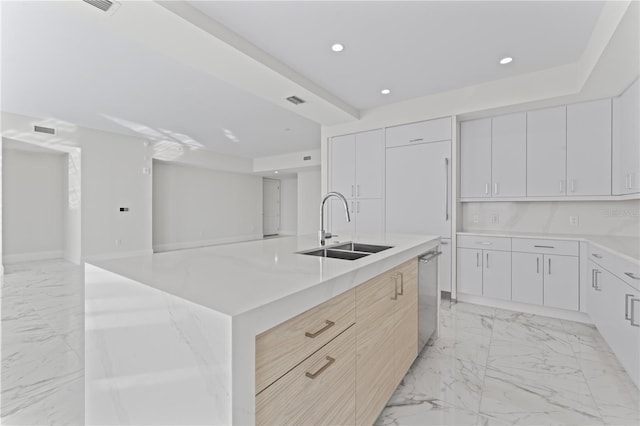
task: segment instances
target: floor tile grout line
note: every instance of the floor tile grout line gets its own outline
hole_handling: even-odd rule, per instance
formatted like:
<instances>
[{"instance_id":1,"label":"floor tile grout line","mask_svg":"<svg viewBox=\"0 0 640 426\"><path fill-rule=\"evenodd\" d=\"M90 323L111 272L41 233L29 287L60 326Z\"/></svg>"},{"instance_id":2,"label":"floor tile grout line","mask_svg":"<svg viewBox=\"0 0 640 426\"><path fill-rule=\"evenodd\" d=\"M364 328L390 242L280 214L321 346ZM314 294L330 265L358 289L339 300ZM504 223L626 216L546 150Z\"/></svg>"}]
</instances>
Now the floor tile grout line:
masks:
<instances>
[{"instance_id":1,"label":"floor tile grout line","mask_svg":"<svg viewBox=\"0 0 640 426\"><path fill-rule=\"evenodd\" d=\"M480 421L482 402L484 396L485 390L485 383L487 374L488 364L491 352L491 345L493 340L494 328L495 327L496 311L494 307L491 326L491 333L489 339L488 351L487 356L485 362L484 374L483 376L480 397L477 413L477 417L476 424Z\"/></svg>"}]
</instances>

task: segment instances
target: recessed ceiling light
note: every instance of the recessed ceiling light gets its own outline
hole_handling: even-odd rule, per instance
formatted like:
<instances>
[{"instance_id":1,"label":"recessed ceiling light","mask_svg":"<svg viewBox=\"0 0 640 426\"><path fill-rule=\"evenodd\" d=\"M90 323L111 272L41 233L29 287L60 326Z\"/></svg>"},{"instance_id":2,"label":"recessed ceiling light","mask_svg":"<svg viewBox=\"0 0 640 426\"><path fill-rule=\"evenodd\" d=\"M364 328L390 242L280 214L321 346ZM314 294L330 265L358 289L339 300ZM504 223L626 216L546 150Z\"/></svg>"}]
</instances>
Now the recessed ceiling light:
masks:
<instances>
[{"instance_id":1,"label":"recessed ceiling light","mask_svg":"<svg viewBox=\"0 0 640 426\"><path fill-rule=\"evenodd\" d=\"M498 62L503 65L511 63L513 60L513 58L511 57L504 57Z\"/></svg>"},{"instance_id":2,"label":"recessed ceiling light","mask_svg":"<svg viewBox=\"0 0 640 426\"><path fill-rule=\"evenodd\" d=\"M384 95L386 95L390 93L390 90L388 89L382 89L380 93Z\"/></svg>"},{"instance_id":3,"label":"recessed ceiling light","mask_svg":"<svg viewBox=\"0 0 640 426\"><path fill-rule=\"evenodd\" d=\"M343 45L339 43L336 43L331 46L332 51L336 52L340 52L344 50L344 45Z\"/></svg>"}]
</instances>

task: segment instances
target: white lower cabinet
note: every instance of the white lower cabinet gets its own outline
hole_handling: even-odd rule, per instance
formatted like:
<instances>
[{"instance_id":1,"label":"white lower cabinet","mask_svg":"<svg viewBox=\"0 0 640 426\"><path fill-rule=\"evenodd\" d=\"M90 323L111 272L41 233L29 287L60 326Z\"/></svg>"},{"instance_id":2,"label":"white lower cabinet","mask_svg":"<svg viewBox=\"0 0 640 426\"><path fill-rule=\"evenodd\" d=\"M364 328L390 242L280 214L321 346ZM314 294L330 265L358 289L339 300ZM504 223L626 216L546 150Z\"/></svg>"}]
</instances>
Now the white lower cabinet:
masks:
<instances>
[{"instance_id":1,"label":"white lower cabinet","mask_svg":"<svg viewBox=\"0 0 640 426\"><path fill-rule=\"evenodd\" d=\"M543 305L543 255L532 253L522 253L514 252L512 255L512 301L539 305Z\"/></svg>"},{"instance_id":2,"label":"white lower cabinet","mask_svg":"<svg viewBox=\"0 0 640 426\"><path fill-rule=\"evenodd\" d=\"M492 250L482 250L467 248L458 248L457 253L457 290L461 293L476 295L499 299L511 300L511 252Z\"/></svg>"},{"instance_id":3,"label":"white lower cabinet","mask_svg":"<svg viewBox=\"0 0 640 426\"><path fill-rule=\"evenodd\" d=\"M439 278L440 284L440 290L443 291L451 292L452 288L451 276L452 260L452 252L451 239L442 239L440 249L441 252L439 268L440 274Z\"/></svg>"},{"instance_id":4,"label":"white lower cabinet","mask_svg":"<svg viewBox=\"0 0 640 426\"><path fill-rule=\"evenodd\" d=\"M588 299L589 315L603 337L609 345L637 387L640 387L640 291L628 284L616 275L590 260L589 269L591 276L591 284L588 288Z\"/></svg>"},{"instance_id":5,"label":"white lower cabinet","mask_svg":"<svg viewBox=\"0 0 640 426\"><path fill-rule=\"evenodd\" d=\"M543 300L545 306L578 311L579 309L579 258L572 256L548 255L543 255L544 265L544 277Z\"/></svg>"}]
</instances>

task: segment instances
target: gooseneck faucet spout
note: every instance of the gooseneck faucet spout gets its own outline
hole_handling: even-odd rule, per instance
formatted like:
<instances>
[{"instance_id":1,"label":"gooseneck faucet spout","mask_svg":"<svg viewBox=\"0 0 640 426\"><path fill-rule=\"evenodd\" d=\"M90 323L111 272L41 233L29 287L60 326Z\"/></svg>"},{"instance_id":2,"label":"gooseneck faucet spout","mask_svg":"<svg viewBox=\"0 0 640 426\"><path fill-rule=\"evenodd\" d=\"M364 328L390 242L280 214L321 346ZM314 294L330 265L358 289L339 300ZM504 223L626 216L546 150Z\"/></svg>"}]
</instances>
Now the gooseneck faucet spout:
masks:
<instances>
[{"instance_id":1,"label":"gooseneck faucet spout","mask_svg":"<svg viewBox=\"0 0 640 426\"><path fill-rule=\"evenodd\" d=\"M350 222L350 215L348 206L346 198L342 194L338 192L330 192L322 197L320 208L320 220L319 241L320 245L324 246L326 239L332 238L333 235L329 232L325 232L324 223L324 206L326 201L331 197L335 197L341 200L345 210L347 222Z\"/></svg>"}]
</instances>

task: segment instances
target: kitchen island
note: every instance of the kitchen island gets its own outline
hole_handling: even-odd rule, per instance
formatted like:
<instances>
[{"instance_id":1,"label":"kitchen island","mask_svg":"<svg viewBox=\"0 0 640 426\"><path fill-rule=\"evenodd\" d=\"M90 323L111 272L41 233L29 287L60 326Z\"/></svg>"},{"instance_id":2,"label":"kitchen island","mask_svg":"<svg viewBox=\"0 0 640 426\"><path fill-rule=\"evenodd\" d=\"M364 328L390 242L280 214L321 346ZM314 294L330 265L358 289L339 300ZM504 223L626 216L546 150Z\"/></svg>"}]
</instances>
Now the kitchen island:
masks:
<instances>
[{"instance_id":1,"label":"kitchen island","mask_svg":"<svg viewBox=\"0 0 640 426\"><path fill-rule=\"evenodd\" d=\"M85 266L85 391L87 424L251 424L256 422L256 336L428 252L439 244L439 237L426 235L386 235L382 236L362 236L355 241L394 247L353 261L312 256L298 253L319 246L314 236L288 237L96 262Z\"/></svg>"}]
</instances>

